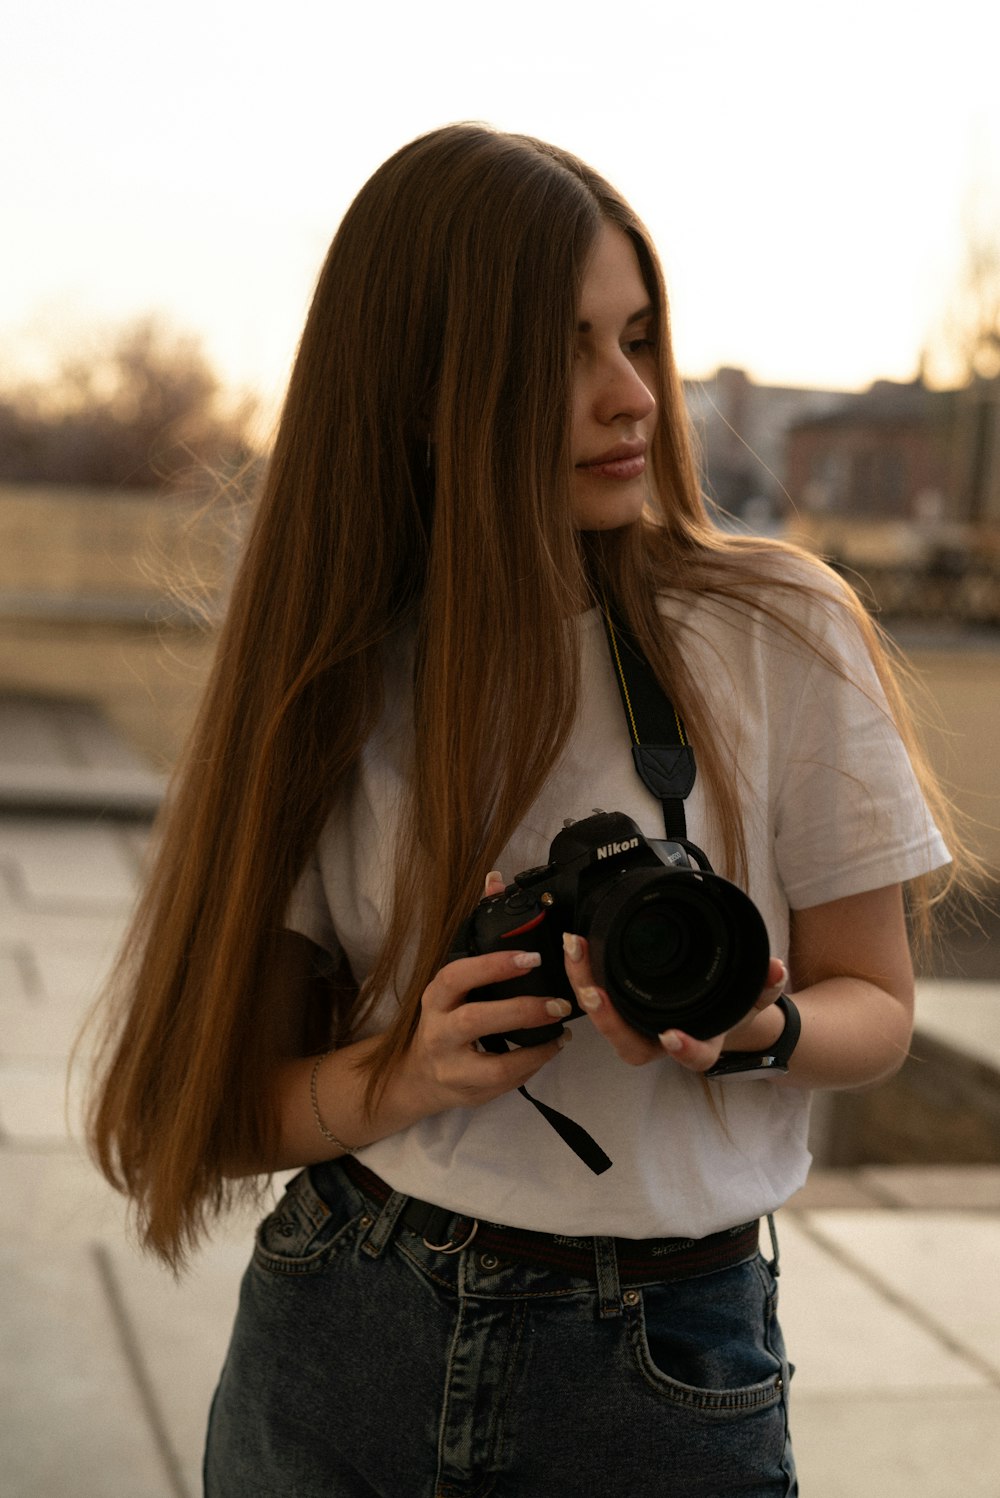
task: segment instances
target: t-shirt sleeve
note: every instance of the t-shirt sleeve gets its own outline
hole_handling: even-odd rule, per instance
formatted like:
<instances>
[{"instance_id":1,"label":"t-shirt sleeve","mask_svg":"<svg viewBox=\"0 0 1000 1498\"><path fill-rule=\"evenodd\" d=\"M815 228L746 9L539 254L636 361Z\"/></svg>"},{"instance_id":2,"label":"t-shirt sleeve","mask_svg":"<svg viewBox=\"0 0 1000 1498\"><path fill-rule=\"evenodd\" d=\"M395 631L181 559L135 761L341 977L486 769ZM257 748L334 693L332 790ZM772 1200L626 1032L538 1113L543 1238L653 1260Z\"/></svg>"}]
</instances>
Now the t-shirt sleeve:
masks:
<instances>
[{"instance_id":1,"label":"t-shirt sleeve","mask_svg":"<svg viewBox=\"0 0 1000 1498\"><path fill-rule=\"evenodd\" d=\"M831 620L823 626L824 645L842 664L843 674L813 652L801 663L797 700L784 725L786 756L778 790L775 820L775 856L790 908L803 908L918 877L950 862L948 851L932 818L860 633L848 619Z\"/></svg>"},{"instance_id":2,"label":"t-shirt sleeve","mask_svg":"<svg viewBox=\"0 0 1000 1498\"><path fill-rule=\"evenodd\" d=\"M285 928L304 935L334 958L339 956L341 948L334 926L317 854L314 850L293 888L286 908L284 922Z\"/></svg>"}]
</instances>

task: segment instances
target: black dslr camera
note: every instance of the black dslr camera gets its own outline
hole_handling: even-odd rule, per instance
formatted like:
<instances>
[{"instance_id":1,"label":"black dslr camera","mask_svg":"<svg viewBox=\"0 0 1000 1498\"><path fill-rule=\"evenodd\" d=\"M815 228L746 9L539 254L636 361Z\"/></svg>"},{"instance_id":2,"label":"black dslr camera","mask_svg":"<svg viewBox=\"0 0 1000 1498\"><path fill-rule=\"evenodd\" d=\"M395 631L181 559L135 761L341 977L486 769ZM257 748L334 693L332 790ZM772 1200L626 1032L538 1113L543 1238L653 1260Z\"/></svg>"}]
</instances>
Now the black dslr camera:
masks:
<instances>
[{"instance_id":1,"label":"black dslr camera","mask_svg":"<svg viewBox=\"0 0 1000 1498\"><path fill-rule=\"evenodd\" d=\"M565 973L562 944L564 930L587 937L594 976L625 1021L650 1038L671 1027L703 1040L728 1030L749 1012L767 980L770 944L762 917L748 895L712 871L705 853L686 840L650 840L625 813L598 813L566 826L552 841L548 864L519 873L503 893L484 899L460 929L453 958L502 950L538 950L542 965L526 974L472 991L468 1000L502 999L529 993L567 998L573 1005L572 1019L582 1014ZM561 1022L503 1034L501 1038L525 1047L543 1043L562 1032Z\"/></svg>"}]
</instances>

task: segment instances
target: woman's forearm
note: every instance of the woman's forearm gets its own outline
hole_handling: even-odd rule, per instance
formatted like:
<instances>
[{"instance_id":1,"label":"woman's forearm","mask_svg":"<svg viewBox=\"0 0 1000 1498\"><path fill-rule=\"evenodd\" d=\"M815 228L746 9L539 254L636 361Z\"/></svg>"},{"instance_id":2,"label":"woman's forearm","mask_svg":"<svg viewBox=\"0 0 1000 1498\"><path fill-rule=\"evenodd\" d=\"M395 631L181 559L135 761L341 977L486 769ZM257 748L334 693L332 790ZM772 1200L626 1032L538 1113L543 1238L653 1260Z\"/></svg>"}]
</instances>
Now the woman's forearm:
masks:
<instances>
[{"instance_id":1,"label":"woman's forearm","mask_svg":"<svg viewBox=\"0 0 1000 1498\"><path fill-rule=\"evenodd\" d=\"M475 1044L483 1034L546 1026L570 1013L566 999L529 995L492 1001L467 1002L470 991L521 976L541 962L537 953L498 952L449 962L436 974L422 996L420 1018L411 1042L388 1072L372 1109L365 1107L371 1059L382 1037L375 1036L339 1047L320 1060L311 1055L275 1061L271 1099L278 1122L273 1158L241 1162L231 1173L243 1175L279 1171L334 1158L405 1129L422 1119L455 1107L478 1107L526 1083L557 1054L568 1037L556 1035L536 1045L501 1054L488 1053Z\"/></svg>"},{"instance_id":2,"label":"woman's forearm","mask_svg":"<svg viewBox=\"0 0 1000 1498\"><path fill-rule=\"evenodd\" d=\"M832 1089L866 1086L894 1073L906 1057L912 1029L912 995L894 996L870 981L849 975L827 977L793 993L792 997L801 1017L801 1034L789 1062L788 1074L772 1080L801 1087ZM766 1050L775 1045L785 1026L781 1010L772 1004L745 1019L726 1036L722 1050L730 1052Z\"/></svg>"},{"instance_id":3,"label":"woman's forearm","mask_svg":"<svg viewBox=\"0 0 1000 1498\"><path fill-rule=\"evenodd\" d=\"M833 1089L864 1086L893 1074L902 1064L908 1052L913 1023L914 979L904 916L902 892L896 884L791 913L790 961L794 998L802 1017L802 1034L790 1062L787 1082L802 1086Z\"/></svg>"},{"instance_id":4,"label":"woman's forearm","mask_svg":"<svg viewBox=\"0 0 1000 1498\"><path fill-rule=\"evenodd\" d=\"M895 996L866 980L842 976L825 979L797 992L793 997L802 1019L801 1035L790 1062L785 1084L821 1089L838 1089L865 1086L892 1075L906 1059L912 1031L912 1002Z\"/></svg>"},{"instance_id":5,"label":"woman's forearm","mask_svg":"<svg viewBox=\"0 0 1000 1498\"><path fill-rule=\"evenodd\" d=\"M394 1068L370 1115L364 1105L368 1071L365 1062L378 1043L378 1036L346 1045L324 1057L315 1072L315 1103L324 1126L344 1144L353 1150L398 1132L437 1110L410 1082L406 1066ZM336 1158L346 1151L323 1135L314 1111L312 1080L317 1057L304 1057L281 1062L275 1076L275 1098L280 1127L275 1159L255 1167L259 1171L278 1171Z\"/></svg>"}]
</instances>

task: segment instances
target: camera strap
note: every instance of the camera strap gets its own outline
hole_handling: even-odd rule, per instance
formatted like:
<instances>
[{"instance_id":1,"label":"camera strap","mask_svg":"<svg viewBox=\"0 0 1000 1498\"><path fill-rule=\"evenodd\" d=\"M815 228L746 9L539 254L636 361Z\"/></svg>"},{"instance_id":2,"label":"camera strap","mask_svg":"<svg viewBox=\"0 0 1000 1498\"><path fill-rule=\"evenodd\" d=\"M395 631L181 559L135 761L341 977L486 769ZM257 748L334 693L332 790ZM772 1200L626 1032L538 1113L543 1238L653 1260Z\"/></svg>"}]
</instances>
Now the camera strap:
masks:
<instances>
[{"instance_id":1,"label":"camera strap","mask_svg":"<svg viewBox=\"0 0 1000 1498\"><path fill-rule=\"evenodd\" d=\"M696 771L694 754L677 711L661 686L637 638L616 606L602 596L602 620L631 739L633 760L638 774L651 792L662 804L667 839L686 838L686 821L683 802L693 787Z\"/></svg>"},{"instance_id":2,"label":"camera strap","mask_svg":"<svg viewBox=\"0 0 1000 1498\"><path fill-rule=\"evenodd\" d=\"M544 1102L529 1092L526 1085L521 1085L517 1090L540 1114L584 1164L595 1174L603 1174L612 1164L611 1159L584 1127L563 1113ZM480 1043L484 1049L493 1054L505 1054L510 1048L507 1041L501 1036L494 1035L481 1037Z\"/></svg>"},{"instance_id":3,"label":"camera strap","mask_svg":"<svg viewBox=\"0 0 1000 1498\"><path fill-rule=\"evenodd\" d=\"M602 597L602 618L632 744L634 767L649 790L662 804L667 838L686 840L686 822L683 803L694 785L696 770L694 755L678 713L661 686L636 636L619 610ZM595 1174L601 1174L613 1164L607 1154L581 1125L528 1092L525 1085L517 1089L529 1101L576 1155ZM484 1049L500 1055L509 1049L506 1039L495 1035L480 1038Z\"/></svg>"},{"instance_id":4,"label":"camera strap","mask_svg":"<svg viewBox=\"0 0 1000 1498\"><path fill-rule=\"evenodd\" d=\"M594 1174L602 1174L614 1163L589 1132L569 1117L543 1102L528 1091L523 1084L517 1091L532 1104L562 1139Z\"/></svg>"}]
</instances>

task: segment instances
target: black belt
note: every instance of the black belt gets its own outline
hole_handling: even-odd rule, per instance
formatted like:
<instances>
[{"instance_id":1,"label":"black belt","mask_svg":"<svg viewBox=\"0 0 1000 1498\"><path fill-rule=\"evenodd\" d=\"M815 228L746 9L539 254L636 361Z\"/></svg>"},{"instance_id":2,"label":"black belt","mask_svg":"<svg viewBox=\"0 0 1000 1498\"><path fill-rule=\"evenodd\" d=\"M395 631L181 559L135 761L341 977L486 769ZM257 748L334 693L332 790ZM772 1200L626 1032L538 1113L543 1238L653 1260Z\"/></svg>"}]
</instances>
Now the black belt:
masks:
<instances>
[{"instance_id":1,"label":"black belt","mask_svg":"<svg viewBox=\"0 0 1000 1498\"><path fill-rule=\"evenodd\" d=\"M508 1227L464 1216L411 1196L400 1216L401 1225L421 1237L427 1248L445 1254L455 1254L475 1243L476 1250L495 1257L553 1269L596 1281L596 1263L593 1239L558 1235ZM614 1239L620 1280L624 1284L675 1281L727 1268L751 1258L757 1252L759 1221L754 1220L700 1239L678 1238ZM337 1162L352 1182L369 1199L383 1206L393 1191L379 1176L351 1156L343 1156Z\"/></svg>"}]
</instances>

